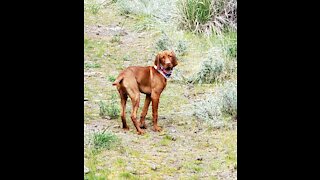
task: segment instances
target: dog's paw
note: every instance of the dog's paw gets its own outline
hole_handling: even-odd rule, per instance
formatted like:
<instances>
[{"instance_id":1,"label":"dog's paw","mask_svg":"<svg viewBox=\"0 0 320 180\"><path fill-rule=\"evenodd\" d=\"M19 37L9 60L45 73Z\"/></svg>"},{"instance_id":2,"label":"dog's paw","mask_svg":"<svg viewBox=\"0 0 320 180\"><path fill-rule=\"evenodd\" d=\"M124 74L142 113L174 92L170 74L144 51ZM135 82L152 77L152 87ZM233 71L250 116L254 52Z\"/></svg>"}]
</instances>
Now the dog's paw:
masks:
<instances>
[{"instance_id":1,"label":"dog's paw","mask_svg":"<svg viewBox=\"0 0 320 180\"><path fill-rule=\"evenodd\" d=\"M158 126L154 126L153 129L153 131L158 132L160 132L162 129Z\"/></svg>"},{"instance_id":2,"label":"dog's paw","mask_svg":"<svg viewBox=\"0 0 320 180\"><path fill-rule=\"evenodd\" d=\"M129 127L123 127L123 130L128 131L129 131Z\"/></svg>"},{"instance_id":3,"label":"dog's paw","mask_svg":"<svg viewBox=\"0 0 320 180\"><path fill-rule=\"evenodd\" d=\"M141 130L137 132L138 135L142 135L146 132L142 130Z\"/></svg>"}]
</instances>

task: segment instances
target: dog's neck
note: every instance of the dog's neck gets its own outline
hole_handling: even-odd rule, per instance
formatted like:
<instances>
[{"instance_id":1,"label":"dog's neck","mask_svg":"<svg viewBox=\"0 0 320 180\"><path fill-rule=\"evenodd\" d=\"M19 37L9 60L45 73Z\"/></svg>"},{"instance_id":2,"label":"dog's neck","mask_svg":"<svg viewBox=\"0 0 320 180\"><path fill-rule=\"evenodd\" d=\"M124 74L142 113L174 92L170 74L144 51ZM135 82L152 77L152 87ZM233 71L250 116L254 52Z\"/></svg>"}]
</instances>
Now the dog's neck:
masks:
<instances>
[{"instance_id":1,"label":"dog's neck","mask_svg":"<svg viewBox=\"0 0 320 180\"><path fill-rule=\"evenodd\" d=\"M160 65L160 70L159 68L158 70L156 65L154 65L154 68L167 79L171 76L173 70L167 71L165 70L161 64Z\"/></svg>"}]
</instances>

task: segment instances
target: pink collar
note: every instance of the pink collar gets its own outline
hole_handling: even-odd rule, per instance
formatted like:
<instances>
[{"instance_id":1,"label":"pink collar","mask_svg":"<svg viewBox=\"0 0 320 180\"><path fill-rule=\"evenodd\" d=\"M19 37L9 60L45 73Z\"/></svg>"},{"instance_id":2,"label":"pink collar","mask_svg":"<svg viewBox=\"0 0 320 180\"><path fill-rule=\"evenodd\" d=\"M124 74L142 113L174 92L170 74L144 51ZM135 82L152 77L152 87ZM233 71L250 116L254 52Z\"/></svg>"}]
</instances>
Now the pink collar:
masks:
<instances>
[{"instance_id":1,"label":"pink collar","mask_svg":"<svg viewBox=\"0 0 320 180\"><path fill-rule=\"evenodd\" d=\"M158 70L156 65L154 65L154 68L167 79L171 76L173 70L167 71L165 70L161 64L160 65L160 70Z\"/></svg>"}]
</instances>

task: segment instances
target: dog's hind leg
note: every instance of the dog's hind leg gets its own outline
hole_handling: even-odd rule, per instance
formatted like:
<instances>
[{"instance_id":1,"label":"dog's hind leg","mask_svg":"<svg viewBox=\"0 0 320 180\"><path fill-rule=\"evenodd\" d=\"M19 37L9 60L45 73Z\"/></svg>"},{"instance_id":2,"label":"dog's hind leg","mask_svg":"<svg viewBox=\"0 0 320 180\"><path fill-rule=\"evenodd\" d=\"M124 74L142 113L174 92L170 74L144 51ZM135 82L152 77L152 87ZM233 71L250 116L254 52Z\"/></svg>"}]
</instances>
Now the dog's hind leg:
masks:
<instances>
[{"instance_id":1,"label":"dog's hind leg","mask_svg":"<svg viewBox=\"0 0 320 180\"><path fill-rule=\"evenodd\" d=\"M140 127L146 129L147 127L145 123L145 118L147 114L149 105L150 105L151 99L151 95L149 94L147 94L146 97L143 109L141 114L140 121Z\"/></svg>"},{"instance_id":2,"label":"dog's hind leg","mask_svg":"<svg viewBox=\"0 0 320 180\"><path fill-rule=\"evenodd\" d=\"M119 92L121 100L121 118L124 131L125 130L129 130L129 128L126 122L126 114L125 109L126 111L126 105L127 99L128 97L126 93L125 93L120 89L119 88Z\"/></svg>"}]
</instances>

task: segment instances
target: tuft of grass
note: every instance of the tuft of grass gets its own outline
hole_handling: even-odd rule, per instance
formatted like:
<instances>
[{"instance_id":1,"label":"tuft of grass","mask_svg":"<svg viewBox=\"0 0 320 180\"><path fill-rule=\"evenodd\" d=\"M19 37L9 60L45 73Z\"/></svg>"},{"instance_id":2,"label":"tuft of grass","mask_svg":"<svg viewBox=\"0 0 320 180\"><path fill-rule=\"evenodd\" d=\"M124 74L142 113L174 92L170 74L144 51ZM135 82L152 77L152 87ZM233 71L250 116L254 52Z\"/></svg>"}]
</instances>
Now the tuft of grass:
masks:
<instances>
[{"instance_id":1,"label":"tuft of grass","mask_svg":"<svg viewBox=\"0 0 320 180\"><path fill-rule=\"evenodd\" d=\"M103 8L103 5L102 4L95 1L92 1L88 3L85 3L85 10L89 11L91 14L96 15L100 12L99 11Z\"/></svg>"},{"instance_id":2,"label":"tuft of grass","mask_svg":"<svg viewBox=\"0 0 320 180\"><path fill-rule=\"evenodd\" d=\"M199 172L203 171L203 168L199 166L200 165L194 162L186 162L184 165L185 168L190 170L196 173L200 173Z\"/></svg>"},{"instance_id":3,"label":"tuft of grass","mask_svg":"<svg viewBox=\"0 0 320 180\"><path fill-rule=\"evenodd\" d=\"M139 178L132 174L133 173L127 172L121 172L119 175L119 179L125 179L134 180L138 180Z\"/></svg>"},{"instance_id":4,"label":"tuft of grass","mask_svg":"<svg viewBox=\"0 0 320 180\"><path fill-rule=\"evenodd\" d=\"M231 58L237 58L237 45L235 42L234 44L230 44L227 48L227 55Z\"/></svg>"},{"instance_id":5,"label":"tuft of grass","mask_svg":"<svg viewBox=\"0 0 320 180\"><path fill-rule=\"evenodd\" d=\"M91 68L101 68L101 65L98 63L94 63L90 62L92 63L86 62L84 63L84 67L88 69Z\"/></svg>"},{"instance_id":6,"label":"tuft of grass","mask_svg":"<svg viewBox=\"0 0 320 180\"><path fill-rule=\"evenodd\" d=\"M216 171L220 170L221 166L222 166L220 161L213 161L211 165L210 164L210 168L214 171Z\"/></svg>"},{"instance_id":7,"label":"tuft of grass","mask_svg":"<svg viewBox=\"0 0 320 180\"><path fill-rule=\"evenodd\" d=\"M107 111L108 111L108 107L107 103L103 101L99 101L99 104L98 102L100 113L99 111L99 116L104 117L108 114Z\"/></svg>"},{"instance_id":8,"label":"tuft of grass","mask_svg":"<svg viewBox=\"0 0 320 180\"><path fill-rule=\"evenodd\" d=\"M181 0L180 2L179 0L177 5L179 10L180 19L180 23L183 28L196 32L202 32L204 31L202 25L206 23L212 18L213 13L212 2L214 1L208 0Z\"/></svg>"},{"instance_id":9,"label":"tuft of grass","mask_svg":"<svg viewBox=\"0 0 320 180\"><path fill-rule=\"evenodd\" d=\"M214 0L216 1L208 0L182 0L178 1L177 5L179 12L179 20L180 26L184 29L190 30L190 31L198 33L206 33L210 34L213 32L221 34L223 32L228 31L232 31L236 30L237 24L237 0Z\"/></svg>"},{"instance_id":10,"label":"tuft of grass","mask_svg":"<svg viewBox=\"0 0 320 180\"><path fill-rule=\"evenodd\" d=\"M114 35L110 41L112 43L120 43L120 36L118 35Z\"/></svg>"},{"instance_id":11,"label":"tuft of grass","mask_svg":"<svg viewBox=\"0 0 320 180\"><path fill-rule=\"evenodd\" d=\"M105 53L106 53L106 49L108 49L108 45L105 41L97 40L96 40L85 38L84 41L84 55L85 53L88 57L88 59L97 60L102 59Z\"/></svg>"},{"instance_id":12,"label":"tuft of grass","mask_svg":"<svg viewBox=\"0 0 320 180\"><path fill-rule=\"evenodd\" d=\"M123 59L125 61L130 61L130 56L128 54L124 56Z\"/></svg>"},{"instance_id":13,"label":"tuft of grass","mask_svg":"<svg viewBox=\"0 0 320 180\"><path fill-rule=\"evenodd\" d=\"M111 133L102 132L98 132L93 134L93 141L94 149L97 153L98 152L104 149L109 149L115 145L116 145L116 142L120 140L115 136L115 135Z\"/></svg>"},{"instance_id":14,"label":"tuft of grass","mask_svg":"<svg viewBox=\"0 0 320 180\"><path fill-rule=\"evenodd\" d=\"M116 100L117 95L116 94L112 94L111 98L110 103L107 104L107 103L103 101L99 101L98 106L99 104L100 111L99 115L102 117L105 117L107 115L111 117L111 118L115 118L119 117L120 109Z\"/></svg>"},{"instance_id":15,"label":"tuft of grass","mask_svg":"<svg viewBox=\"0 0 320 180\"><path fill-rule=\"evenodd\" d=\"M116 77L111 75L109 75L108 78L109 82L114 82L116 79Z\"/></svg>"},{"instance_id":16,"label":"tuft of grass","mask_svg":"<svg viewBox=\"0 0 320 180\"><path fill-rule=\"evenodd\" d=\"M169 135L166 134L161 140L159 143L161 146L167 146L173 141L173 137Z\"/></svg>"},{"instance_id":17,"label":"tuft of grass","mask_svg":"<svg viewBox=\"0 0 320 180\"><path fill-rule=\"evenodd\" d=\"M220 42L222 46L224 52L223 54L228 57L226 58L232 59L236 59L237 57L237 33L235 32L229 32L224 34L223 38L220 39Z\"/></svg>"},{"instance_id":18,"label":"tuft of grass","mask_svg":"<svg viewBox=\"0 0 320 180\"><path fill-rule=\"evenodd\" d=\"M124 160L120 158L118 158L115 163L116 166L120 167L124 167L126 164L125 160Z\"/></svg>"}]
</instances>

